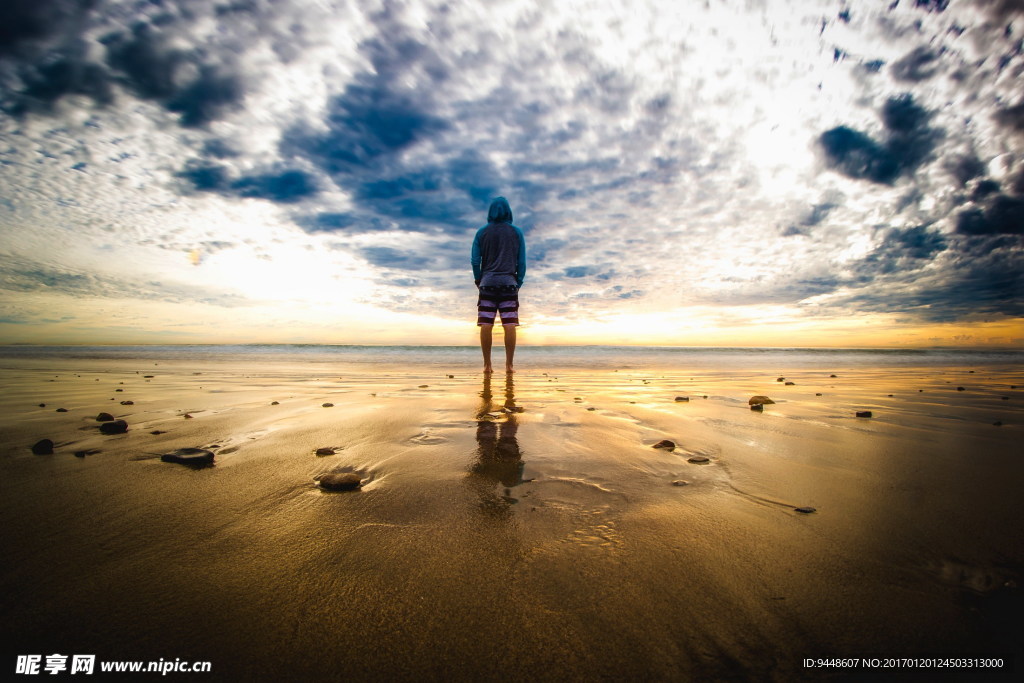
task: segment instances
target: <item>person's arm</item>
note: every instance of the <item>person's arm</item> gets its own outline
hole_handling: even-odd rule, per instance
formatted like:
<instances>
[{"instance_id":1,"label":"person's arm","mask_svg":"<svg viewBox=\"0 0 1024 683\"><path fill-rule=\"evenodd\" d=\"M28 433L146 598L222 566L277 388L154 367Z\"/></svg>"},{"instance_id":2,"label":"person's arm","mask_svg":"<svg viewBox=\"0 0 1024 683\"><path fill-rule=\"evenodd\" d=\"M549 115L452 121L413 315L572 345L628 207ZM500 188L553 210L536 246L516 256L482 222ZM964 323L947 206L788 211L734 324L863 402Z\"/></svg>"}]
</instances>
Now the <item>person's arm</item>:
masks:
<instances>
[{"instance_id":1,"label":"person's arm","mask_svg":"<svg viewBox=\"0 0 1024 683\"><path fill-rule=\"evenodd\" d=\"M525 239L522 230L517 227L516 228L519 240L519 251L517 267L517 284L520 288L524 282L526 271L526 248Z\"/></svg>"},{"instance_id":2,"label":"person's arm","mask_svg":"<svg viewBox=\"0 0 1024 683\"><path fill-rule=\"evenodd\" d=\"M471 264L473 269L475 285L479 285L482 274L481 266L482 260L480 248L480 232L478 229L473 241L471 251Z\"/></svg>"}]
</instances>

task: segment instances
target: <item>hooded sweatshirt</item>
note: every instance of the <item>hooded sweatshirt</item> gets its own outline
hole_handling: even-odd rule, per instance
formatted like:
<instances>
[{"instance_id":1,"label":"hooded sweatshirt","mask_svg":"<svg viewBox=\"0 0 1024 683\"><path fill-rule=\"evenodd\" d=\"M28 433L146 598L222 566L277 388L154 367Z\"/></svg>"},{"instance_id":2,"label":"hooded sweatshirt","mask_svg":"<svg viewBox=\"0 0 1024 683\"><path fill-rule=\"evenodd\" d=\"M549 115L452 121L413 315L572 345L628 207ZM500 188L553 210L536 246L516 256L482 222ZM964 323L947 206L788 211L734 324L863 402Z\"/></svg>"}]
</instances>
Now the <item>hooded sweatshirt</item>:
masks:
<instances>
[{"instance_id":1,"label":"hooded sweatshirt","mask_svg":"<svg viewBox=\"0 0 1024 683\"><path fill-rule=\"evenodd\" d=\"M509 205L505 197L498 197L491 203L488 214L488 223L478 230L474 239L471 252L471 262L476 283L482 287L509 286L521 287L525 278L526 266L526 251L524 235L520 229L512 224L513 216Z\"/></svg>"}]
</instances>

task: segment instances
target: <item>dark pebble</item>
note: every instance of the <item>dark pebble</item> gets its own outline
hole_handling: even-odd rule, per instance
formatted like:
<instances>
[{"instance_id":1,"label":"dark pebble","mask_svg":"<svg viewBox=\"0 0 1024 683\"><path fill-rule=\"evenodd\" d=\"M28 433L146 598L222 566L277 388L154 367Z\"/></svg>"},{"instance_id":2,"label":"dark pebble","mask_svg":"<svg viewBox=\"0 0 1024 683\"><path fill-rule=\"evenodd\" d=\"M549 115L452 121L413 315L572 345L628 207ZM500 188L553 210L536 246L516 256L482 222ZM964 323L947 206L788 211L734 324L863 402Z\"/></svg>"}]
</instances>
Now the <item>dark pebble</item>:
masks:
<instances>
[{"instance_id":1,"label":"dark pebble","mask_svg":"<svg viewBox=\"0 0 1024 683\"><path fill-rule=\"evenodd\" d=\"M675 480L671 482L673 486L681 487L689 484L689 482L685 480Z\"/></svg>"},{"instance_id":2,"label":"dark pebble","mask_svg":"<svg viewBox=\"0 0 1024 683\"><path fill-rule=\"evenodd\" d=\"M55 412L64 413L68 412L69 411L65 408L59 408L55 410L57 411Z\"/></svg>"},{"instance_id":3,"label":"dark pebble","mask_svg":"<svg viewBox=\"0 0 1024 683\"><path fill-rule=\"evenodd\" d=\"M837 378L837 375L836 374L832 374L831 373L830 378Z\"/></svg>"},{"instance_id":4,"label":"dark pebble","mask_svg":"<svg viewBox=\"0 0 1024 683\"><path fill-rule=\"evenodd\" d=\"M705 463L709 462L709 458L705 456L695 455L688 458L688 462L700 464L701 463Z\"/></svg>"},{"instance_id":5,"label":"dark pebble","mask_svg":"<svg viewBox=\"0 0 1024 683\"><path fill-rule=\"evenodd\" d=\"M278 401L274 401L269 405L279 405L279 403Z\"/></svg>"},{"instance_id":6,"label":"dark pebble","mask_svg":"<svg viewBox=\"0 0 1024 683\"><path fill-rule=\"evenodd\" d=\"M791 381L787 381L783 384L786 386L794 386L795 384L796 383Z\"/></svg>"},{"instance_id":7,"label":"dark pebble","mask_svg":"<svg viewBox=\"0 0 1024 683\"><path fill-rule=\"evenodd\" d=\"M856 417L861 418L871 418L872 416L872 412L870 411L857 411L856 413Z\"/></svg>"},{"instance_id":8,"label":"dark pebble","mask_svg":"<svg viewBox=\"0 0 1024 683\"><path fill-rule=\"evenodd\" d=\"M594 407L588 407L587 410L590 411L596 411L596 408Z\"/></svg>"},{"instance_id":9,"label":"dark pebble","mask_svg":"<svg viewBox=\"0 0 1024 683\"><path fill-rule=\"evenodd\" d=\"M119 389L115 389L115 392L123 392L123 389L117 388Z\"/></svg>"},{"instance_id":10,"label":"dark pebble","mask_svg":"<svg viewBox=\"0 0 1024 683\"><path fill-rule=\"evenodd\" d=\"M97 449L88 449L84 450L75 451L74 454L75 457L84 458L87 456L93 455L101 451Z\"/></svg>"},{"instance_id":11,"label":"dark pebble","mask_svg":"<svg viewBox=\"0 0 1024 683\"><path fill-rule=\"evenodd\" d=\"M110 413L102 412L97 415L95 419L99 422L110 422L115 419Z\"/></svg>"},{"instance_id":12,"label":"dark pebble","mask_svg":"<svg viewBox=\"0 0 1024 683\"><path fill-rule=\"evenodd\" d=\"M752 405L761 404L774 404L775 402L767 396L757 395L752 397L748 400L748 404Z\"/></svg>"},{"instance_id":13,"label":"dark pebble","mask_svg":"<svg viewBox=\"0 0 1024 683\"><path fill-rule=\"evenodd\" d=\"M998 427L1003 426L1003 424L1001 421L997 421L993 423L993 426L997 426Z\"/></svg>"},{"instance_id":14,"label":"dark pebble","mask_svg":"<svg viewBox=\"0 0 1024 683\"><path fill-rule=\"evenodd\" d=\"M148 378L146 379L152 378L155 376L153 375L145 375L144 378Z\"/></svg>"},{"instance_id":15,"label":"dark pebble","mask_svg":"<svg viewBox=\"0 0 1024 683\"><path fill-rule=\"evenodd\" d=\"M816 512L816 508L812 507L798 507L793 510L803 513L808 514Z\"/></svg>"},{"instance_id":16,"label":"dark pebble","mask_svg":"<svg viewBox=\"0 0 1024 683\"><path fill-rule=\"evenodd\" d=\"M959 386L958 386L956 390L959 391L965 391L965 387Z\"/></svg>"},{"instance_id":17,"label":"dark pebble","mask_svg":"<svg viewBox=\"0 0 1024 683\"><path fill-rule=\"evenodd\" d=\"M37 405L39 406L37 407L43 408L47 407L45 403L41 403Z\"/></svg>"},{"instance_id":18,"label":"dark pebble","mask_svg":"<svg viewBox=\"0 0 1024 683\"><path fill-rule=\"evenodd\" d=\"M1010 397L1008 396L1005 396L1001 397L1001 400L1009 400Z\"/></svg>"},{"instance_id":19,"label":"dark pebble","mask_svg":"<svg viewBox=\"0 0 1024 683\"><path fill-rule=\"evenodd\" d=\"M134 405L134 402L130 400L125 400L127 401L121 401L120 404L128 406L129 405Z\"/></svg>"},{"instance_id":20,"label":"dark pebble","mask_svg":"<svg viewBox=\"0 0 1024 683\"><path fill-rule=\"evenodd\" d=\"M689 402L689 397L677 396L673 399L677 402Z\"/></svg>"},{"instance_id":21,"label":"dark pebble","mask_svg":"<svg viewBox=\"0 0 1024 683\"><path fill-rule=\"evenodd\" d=\"M427 388L430 386L428 385L419 385L418 388Z\"/></svg>"},{"instance_id":22,"label":"dark pebble","mask_svg":"<svg viewBox=\"0 0 1024 683\"><path fill-rule=\"evenodd\" d=\"M665 439L658 442L652 446L654 448L671 450L675 449L676 445L673 441Z\"/></svg>"},{"instance_id":23,"label":"dark pebble","mask_svg":"<svg viewBox=\"0 0 1024 683\"><path fill-rule=\"evenodd\" d=\"M53 453L54 443L51 439L43 439L35 443L31 448L32 452L37 455L48 455Z\"/></svg>"},{"instance_id":24,"label":"dark pebble","mask_svg":"<svg viewBox=\"0 0 1024 683\"><path fill-rule=\"evenodd\" d=\"M214 464L214 453L208 450L195 448L182 448L170 453L161 455L161 461L192 466L202 466Z\"/></svg>"},{"instance_id":25,"label":"dark pebble","mask_svg":"<svg viewBox=\"0 0 1024 683\"><path fill-rule=\"evenodd\" d=\"M193 419L193 417L191 414L187 413L186 412L183 416L184 419Z\"/></svg>"},{"instance_id":26,"label":"dark pebble","mask_svg":"<svg viewBox=\"0 0 1024 683\"><path fill-rule=\"evenodd\" d=\"M763 412L764 410L764 405L762 404L752 404L754 405L750 405L750 409L753 411L759 412Z\"/></svg>"},{"instance_id":27,"label":"dark pebble","mask_svg":"<svg viewBox=\"0 0 1024 683\"><path fill-rule=\"evenodd\" d=\"M815 396L820 396L818 397L822 396L822 393L816 393Z\"/></svg>"},{"instance_id":28,"label":"dark pebble","mask_svg":"<svg viewBox=\"0 0 1024 683\"><path fill-rule=\"evenodd\" d=\"M447 378L452 379L454 378L454 375L449 375L451 374L447 375Z\"/></svg>"},{"instance_id":29,"label":"dark pebble","mask_svg":"<svg viewBox=\"0 0 1024 683\"><path fill-rule=\"evenodd\" d=\"M100 428L101 433L108 435L119 434L124 433L128 431L128 424L123 420L115 420L111 422L106 422L101 425Z\"/></svg>"},{"instance_id":30,"label":"dark pebble","mask_svg":"<svg viewBox=\"0 0 1024 683\"><path fill-rule=\"evenodd\" d=\"M332 448L326 447L316 449L316 456L328 456L333 455L337 452Z\"/></svg>"},{"instance_id":31,"label":"dark pebble","mask_svg":"<svg viewBox=\"0 0 1024 683\"><path fill-rule=\"evenodd\" d=\"M784 382L785 380L785 378L784 377L780 377L775 381L780 382Z\"/></svg>"},{"instance_id":32,"label":"dark pebble","mask_svg":"<svg viewBox=\"0 0 1024 683\"><path fill-rule=\"evenodd\" d=\"M326 490L333 491L348 491L358 489L361 485L361 479L359 475L352 473L330 473L322 476L319 481L320 487Z\"/></svg>"},{"instance_id":33,"label":"dark pebble","mask_svg":"<svg viewBox=\"0 0 1024 683\"><path fill-rule=\"evenodd\" d=\"M327 402L329 403L324 403L323 402L322 407L327 408L332 407L335 405L332 403Z\"/></svg>"},{"instance_id":34,"label":"dark pebble","mask_svg":"<svg viewBox=\"0 0 1024 683\"><path fill-rule=\"evenodd\" d=\"M150 434L155 435L159 435L167 432L163 430L154 430L150 432Z\"/></svg>"}]
</instances>

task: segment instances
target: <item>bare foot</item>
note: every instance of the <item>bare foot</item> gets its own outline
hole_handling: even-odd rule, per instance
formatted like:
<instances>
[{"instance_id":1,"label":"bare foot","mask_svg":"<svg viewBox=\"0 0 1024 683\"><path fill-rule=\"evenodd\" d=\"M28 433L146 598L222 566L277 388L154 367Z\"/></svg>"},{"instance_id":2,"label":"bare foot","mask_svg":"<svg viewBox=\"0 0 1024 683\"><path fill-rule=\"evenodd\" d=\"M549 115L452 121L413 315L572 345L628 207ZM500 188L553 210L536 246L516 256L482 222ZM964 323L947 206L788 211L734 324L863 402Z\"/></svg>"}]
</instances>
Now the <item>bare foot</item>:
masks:
<instances>
[{"instance_id":1,"label":"bare foot","mask_svg":"<svg viewBox=\"0 0 1024 683\"><path fill-rule=\"evenodd\" d=\"M493 370L491 366L489 365L488 365L484 367L483 372L485 374L492 374Z\"/></svg>"},{"instance_id":2,"label":"bare foot","mask_svg":"<svg viewBox=\"0 0 1024 683\"><path fill-rule=\"evenodd\" d=\"M514 374L515 371L514 370L512 366L506 366L506 374Z\"/></svg>"}]
</instances>

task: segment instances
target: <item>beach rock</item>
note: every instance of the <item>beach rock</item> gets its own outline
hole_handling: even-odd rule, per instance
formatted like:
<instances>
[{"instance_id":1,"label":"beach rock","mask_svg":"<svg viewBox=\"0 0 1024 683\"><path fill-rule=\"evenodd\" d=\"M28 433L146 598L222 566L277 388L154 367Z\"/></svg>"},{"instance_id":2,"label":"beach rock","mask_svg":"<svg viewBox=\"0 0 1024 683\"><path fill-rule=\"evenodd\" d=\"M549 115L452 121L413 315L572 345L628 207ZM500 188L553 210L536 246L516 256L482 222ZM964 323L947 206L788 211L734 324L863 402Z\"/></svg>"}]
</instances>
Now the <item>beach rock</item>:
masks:
<instances>
[{"instance_id":1,"label":"beach rock","mask_svg":"<svg viewBox=\"0 0 1024 683\"><path fill-rule=\"evenodd\" d=\"M269 405L279 405L279 403L278 401L274 401Z\"/></svg>"},{"instance_id":2,"label":"beach rock","mask_svg":"<svg viewBox=\"0 0 1024 683\"><path fill-rule=\"evenodd\" d=\"M594 407L588 407L587 410L590 411L596 411L596 408Z\"/></svg>"},{"instance_id":3,"label":"beach rock","mask_svg":"<svg viewBox=\"0 0 1024 683\"><path fill-rule=\"evenodd\" d=\"M755 395L748 400L748 405L753 405L774 404L775 402L767 396L759 395Z\"/></svg>"},{"instance_id":4,"label":"beach rock","mask_svg":"<svg viewBox=\"0 0 1024 683\"><path fill-rule=\"evenodd\" d=\"M333 408L335 404L331 403L326 403L321 407L328 408Z\"/></svg>"},{"instance_id":5,"label":"beach rock","mask_svg":"<svg viewBox=\"0 0 1024 683\"><path fill-rule=\"evenodd\" d=\"M57 411L55 412L64 413L68 412L69 411L65 408L59 408L55 410Z\"/></svg>"},{"instance_id":6,"label":"beach rock","mask_svg":"<svg viewBox=\"0 0 1024 683\"><path fill-rule=\"evenodd\" d=\"M822 396L822 393L816 393L815 396L819 396L818 397Z\"/></svg>"},{"instance_id":7,"label":"beach rock","mask_svg":"<svg viewBox=\"0 0 1024 683\"><path fill-rule=\"evenodd\" d=\"M37 455L46 455L53 454L54 442L49 439L42 439L34 444L31 448L32 452Z\"/></svg>"},{"instance_id":8,"label":"beach rock","mask_svg":"<svg viewBox=\"0 0 1024 683\"><path fill-rule=\"evenodd\" d=\"M100 427L100 432L107 435L120 434L128 431L128 424L123 420L113 420L115 421L103 423Z\"/></svg>"},{"instance_id":9,"label":"beach rock","mask_svg":"<svg viewBox=\"0 0 1024 683\"><path fill-rule=\"evenodd\" d=\"M959 391L965 391L965 388L961 386L958 386L956 390Z\"/></svg>"},{"instance_id":10,"label":"beach rock","mask_svg":"<svg viewBox=\"0 0 1024 683\"><path fill-rule=\"evenodd\" d=\"M361 486L361 479L359 475L352 473L331 473L322 476L319 481L320 487L326 490L333 491L349 491L357 489Z\"/></svg>"},{"instance_id":11,"label":"beach rock","mask_svg":"<svg viewBox=\"0 0 1024 683\"><path fill-rule=\"evenodd\" d=\"M854 414L859 418L871 418L872 416L872 412L870 411L858 411Z\"/></svg>"},{"instance_id":12,"label":"beach rock","mask_svg":"<svg viewBox=\"0 0 1024 683\"><path fill-rule=\"evenodd\" d=\"M74 457L84 458L87 456L93 455L97 453L102 452L98 449L88 449L84 450L74 451Z\"/></svg>"},{"instance_id":13,"label":"beach rock","mask_svg":"<svg viewBox=\"0 0 1024 683\"><path fill-rule=\"evenodd\" d=\"M211 465L214 463L214 453L208 450L196 448L182 448L170 453L161 455L161 461L166 462L188 465L193 467Z\"/></svg>"},{"instance_id":14,"label":"beach rock","mask_svg":"<svg viewBox=\"0 0 1024 683\"><path fill-rule=\"evenodd\" d=\"M794 386L795 384L795 382L791 381L787 381L783 384L786 386Z\"/></svg>"},{"instance_id":15,"label":"beach rock","mask_svg":"<svg viewBox=\"0 0 1024 683\"><path fill-rule=\"evenodd\" d=\"M125 400L127 401L121 401L120 404L123 405L127 406L130 405L134 405L134 402L130 400Z\"/></svg>"},{"instance_id":16,"label":"beach rock","mask_svg":"<svg viewBox=\"0 0 1024 683\"><path fill-rule=\"evenodd\" d=\"M689 402L689 397L680 396L676 396L674 400L677 402Z\"/></svg>"},{"instance_id":17,"label":"beach rock","mask_svg":"<svg viewBox=\"0 0 1024 683\"><path fill-rule=\"evenodd\" d=\"M754 405L750 405L750 409L753 411L759 412L763 412L764 410L764 405L762 404L752 404Z\"/></svg>"},{"instance_id":18,"label":"beach rock","mask_svg":"<svg viewBox=\"0 0 1024 683\"><path fill-rule=\"evenodd\" d=\"M47 407L45 403L41 403L37 405L39 406L37 407L43 408Z\"/></svg>"},{"instance_id":19,"label":"beach rock","mask_svg":"<svg viewBox=\"0 0 1024 683\"><path fill-rule=\"evenodd\" d=\"M674 482L673 480L671 485L679 487L686 486L690 483L689 482L685 480L674 480Z\"/></svg>"},{"instance_id":20,"label":"beach rock","mask_svg":"<svg viewBox=\"0 0 1024 683\"><path fill-rule=\"evenodd\" d=\"M183 416L184 419L193 419L193 417L191 414L187 413L186 412Z\"/></svg>"},{"instance_id":21,"label":"beach rock","mask_svg":"<svg viewBox=\"0 0 1024 683\"><path fill-rule=\"evenodd\" d=\"M708 457L700 455L695 455L688 458L688 462L698 464L708 463L710 460Z\"/></svg>"},{"instance_id":22,"label":"beach rock","mask_svg":"<svg viewBox=\"0 0 1024 683\"><path fill-rule=\"evenodd\" d=\"M149 433L153 435L158 435L166 433L165 431L161 430L154 430Z\"/></svg>"},{"instance_id":23,"label":"beach rock","mask_svg":"<svg viewBox=\"0 0 1024 683\"><path fill-rule=\"evenodd\" d=\"M418 388L427 388L430 386L425 384L426 385L418 385Z\"/></svg>"},{"instance_id":24,"label":"beach rock","mask_svg":"<svg viewBox=\"0 0 1024 683\"><path fill-rule=\"evenodd\" d=\"M119 389L115 389L115 392L123 392L123 389L117 388Z\"/></svg>"},{"instance_id":25,"label":"beach rock","mask_svg":"<svg viewBox=\"0 0 1024 683\"><path fill-rule=\"evenodd\" d=\"M830 378L837 378L837 375L836 374L832 374L831 373Z\"/></svg>"},{"instance_id":26,"label":"beach rock","mask_svg":"<svg viewBox=\"0 0 1024 683\"><path fill-rule=\"evenodd\" d=\"M146 375L143 377L149 379L154 377L154 375Z\"/></svg>"},{"instance_id":27,"label":"beach rock","mask_svg":"<svg viewBox=\"0 0 1024 683\"><path fill-rule=\"evenodd\" d=\"M795 511L803 513L808 514L816 512L816 508L807 506L802 507L798 507L794 508Z\"/></svg>"},{"instance_id":28,"label":"beach rock","mask_svg":"<svg viewBox=\"0 0 1024 683\"><path fill-rule=\"evenodd\" d=\"M447 374L447 378L452 379L454 378L454 375L449 374L448 376Z\"/></svg>"},{"instance_id":29,"label":"beach rock","mask_svg":"<svg viewBox=\"0 0 1024 683\"><path fill-rule=\"evenodd\" d=\"M784 382L785 380L785 378L784 377L780 377L775 381L780 382Z\"/></svg>"},{"instance_id":30,"label":"beach rock","mask_svg":"<svg viewBox=\"0 0 1024 683\"><path fill-rule=\"evenodd\" d=\"M993 426L1001 427L1004 424L1000 421L997 421L993 423Z\"/></svg>"},{"instance_id":31,"label":"beach rock","mask_svg":"<svg viewBox=\"0 0 1024 683\"><path fill-rule=\"evenodd\" d=\"M318 456L327 456L334 455L336 452L334 448L327 447L323 447L317 449L315 453Z\"/></svg>"},{"instance_id":32,"label":"beach rock","mask_svg":"<svg viewBox=\"0 0 1024 683\"><path fill-rule=\"evenodd\" d=\"M1008 396L1003 396L1002 395L1001 400L1009 400L1010 397Z\"/></svg>"},{"instance_id":33,"label":"beach rock","mask_svg":"<svg viewBox=\"0 0 1024 683\"><path fill-rule=\"evenodd\" d=\"M671 451L675 449L676 445L673 441L665 439L656 443L651 447L661 449L666 449Z\"/></svg>"},{"instance_id":34,"label":"beach rock","mask_svg":"<svg viewBox=\"0 0 1024 683\"><path fill-rule=\"evenodd\" d=\"M114 421L115 418L110 414L105 412L100 412L95 419L95 420L99 422L109 422Z\"/></svg>"}]
</instances>

